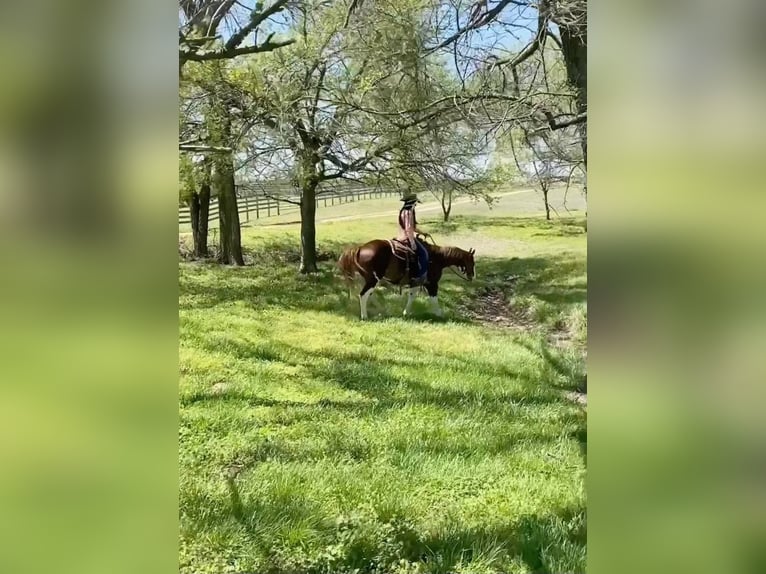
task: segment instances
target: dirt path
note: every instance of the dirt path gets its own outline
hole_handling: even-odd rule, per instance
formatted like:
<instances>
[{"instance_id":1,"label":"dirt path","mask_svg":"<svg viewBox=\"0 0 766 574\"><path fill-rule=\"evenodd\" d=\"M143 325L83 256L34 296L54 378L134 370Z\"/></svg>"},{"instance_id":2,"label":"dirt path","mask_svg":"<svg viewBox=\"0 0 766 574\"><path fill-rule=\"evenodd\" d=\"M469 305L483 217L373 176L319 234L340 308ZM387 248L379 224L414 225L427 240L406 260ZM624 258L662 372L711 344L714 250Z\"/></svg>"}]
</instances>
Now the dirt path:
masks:
<instances>
[{"instance_id":1,"label":"dirt path","mask_svg":"<svg viewBox=\"0 0 766 574\"><path fill-rule=\"evenodd\" d=\"M317 217L317 223L332 222L375 218L386 217L390 217L392 212L390 210L365 214L354 214L336 217ZM437 211L441 211L441 206L438 204L431 205L427 204L416 209L418 213ZM525 190L520 190L498 194L496 197L500 198L509 196L534 192L533 188ZM473 199L468 198L454 201L452 206L465 204L473 202ZM286 223L270 223L263 226L286 225Z\"/></svg>"},{"instance_id":2,"label":"dirt path","mask_svg":"<svg viewBox=\"0 0 766 574\"><path fill-rule=\"evenodd\" d=\"M331 222L348 220L387 217L391 216L391 210L386 210L388 211L361 215L352 215L319 219L317 221L327 222ZM418 213L434 211L439 211L442 209L440 205L427 205L417 208ZM530 189L528 190L523 190L508 192L501 194L495 197L505 197L507 196L533 192L534 190ZM459 205L473 202L474 200L470 198L453 201L453 205Z\"/></svg>"}]
</instances>

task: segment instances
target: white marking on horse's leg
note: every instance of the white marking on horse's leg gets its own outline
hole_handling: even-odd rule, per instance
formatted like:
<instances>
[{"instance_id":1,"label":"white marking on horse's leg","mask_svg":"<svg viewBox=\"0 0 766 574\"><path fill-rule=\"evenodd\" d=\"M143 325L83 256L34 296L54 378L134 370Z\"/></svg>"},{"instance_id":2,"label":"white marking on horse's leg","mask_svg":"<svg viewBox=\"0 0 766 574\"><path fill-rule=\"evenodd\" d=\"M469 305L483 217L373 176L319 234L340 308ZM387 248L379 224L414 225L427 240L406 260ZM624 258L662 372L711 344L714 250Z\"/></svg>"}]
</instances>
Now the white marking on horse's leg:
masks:
<instances>
[{"instance_id":1,"label":"white marking on horse's leg","mask_svg":"<svg viewBox=\"0 0 766 574\"><path fill-rule=\"evenodd\" d=\"M419 288L409 288L408 298L403 314L406 317L411 311L412 304Z\"/></svg>"},{"instance_id":2,"label":"white marking on horse's leg","mask_svg":"<svg viewBox=\"0 0 766 574\"><path fill-rule=\"evenodd\" d=\"M367 308L367 302L374 288L367 291L362 295L360 295L360 301L361 319L365 321L368 317Z\"/></svg>"},{"instance_id":3,"label":"white marking on horse's leg","mask_svg":"<svg viewBox=\"0 0 766 574\"><path fill-rule=\"evenodd\" d=\"M430 299L433 308L436 315L441 317L442 315L443 317L443 312L438 303L438 299L437 296L431 296Z\"/></svg>"}]
</instances>

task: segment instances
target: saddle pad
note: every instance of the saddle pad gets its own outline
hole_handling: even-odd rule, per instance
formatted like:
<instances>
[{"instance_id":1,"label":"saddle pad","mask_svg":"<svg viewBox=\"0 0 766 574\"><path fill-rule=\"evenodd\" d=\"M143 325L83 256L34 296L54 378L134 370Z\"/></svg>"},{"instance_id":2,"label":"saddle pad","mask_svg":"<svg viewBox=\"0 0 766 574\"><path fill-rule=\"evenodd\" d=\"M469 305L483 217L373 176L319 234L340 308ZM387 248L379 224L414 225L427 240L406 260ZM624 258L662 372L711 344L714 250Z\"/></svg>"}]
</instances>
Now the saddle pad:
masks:
<instances>
[{"instance_id":1,"label":"saddle pad","mask_svg":"<svg viewBox=\"0 0 766 574\"><path fill-rule=\"evenodd\" d=\"M396 238L388 240L392 250L392 253L398 258L404 260L410 255L414 255L415 251L410 247L408 243L403 242Z\"/></svg>"}]
</instances>

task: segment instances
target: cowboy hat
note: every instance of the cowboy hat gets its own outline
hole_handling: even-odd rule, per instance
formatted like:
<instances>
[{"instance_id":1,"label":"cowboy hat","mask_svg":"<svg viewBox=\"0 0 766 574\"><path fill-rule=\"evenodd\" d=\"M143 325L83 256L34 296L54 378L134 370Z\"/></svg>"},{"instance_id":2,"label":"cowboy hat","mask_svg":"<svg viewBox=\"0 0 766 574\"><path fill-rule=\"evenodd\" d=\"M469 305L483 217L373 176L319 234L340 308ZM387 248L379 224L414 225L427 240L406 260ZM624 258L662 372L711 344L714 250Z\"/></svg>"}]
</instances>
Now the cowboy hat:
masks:
<instances>
[{"instance_id":1,"label":"cowboy hat","mask_svg":"<svg viewBox=\"0 0 766 574\"><path fill-rule=\"evenodd\" d=\"M401 201L402 201L406 203L420 203L420 201L416 193L412 192L407 192L402 196Z\"/></svg>"}]
</instances>

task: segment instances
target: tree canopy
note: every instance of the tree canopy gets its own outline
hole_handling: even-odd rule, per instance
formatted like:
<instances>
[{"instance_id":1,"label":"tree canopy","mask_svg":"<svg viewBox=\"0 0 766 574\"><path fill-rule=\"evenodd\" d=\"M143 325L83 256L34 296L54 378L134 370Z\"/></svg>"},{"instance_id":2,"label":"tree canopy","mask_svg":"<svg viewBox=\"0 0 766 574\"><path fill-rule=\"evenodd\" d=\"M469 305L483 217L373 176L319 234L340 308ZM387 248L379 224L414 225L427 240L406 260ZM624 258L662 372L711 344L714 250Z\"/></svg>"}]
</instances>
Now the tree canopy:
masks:
<instances>
[{"instance_id":1,"label":"tree canopy","mask_svg":"<svg viewBox=\"0 0 766 574\"><path fill-rule=\"evenodd\" d=\"M511 1L463 3L458 0L371 0L246 3L223 0L181 0L179 12L179 57L182 70L181 151L211 156L230 154L231 169L258 180L285 179L292 181L302 207L302 270L314 271L316 250L313 206L318 195L332 192L331 182L348 179L379 185L430 190L439 194L468 193L491 200L491 190L511 164L523 170L542 161L540 153L583 173L586 165L585 0ZM493 156L510 152L516 159L499 170ZM210 164L189 163L188 174ZM528 156L523 162L516 155L522 145Z\"/></svg>"}]
</instances>

